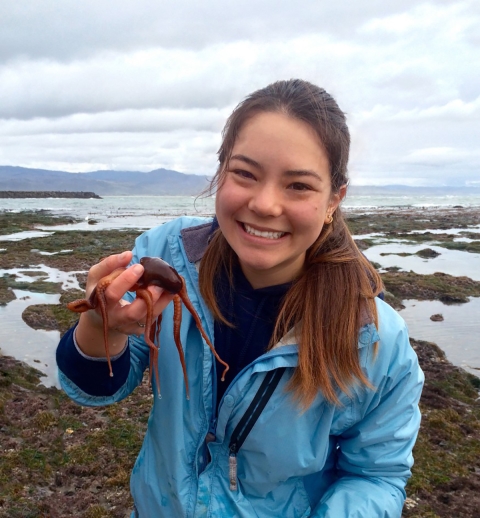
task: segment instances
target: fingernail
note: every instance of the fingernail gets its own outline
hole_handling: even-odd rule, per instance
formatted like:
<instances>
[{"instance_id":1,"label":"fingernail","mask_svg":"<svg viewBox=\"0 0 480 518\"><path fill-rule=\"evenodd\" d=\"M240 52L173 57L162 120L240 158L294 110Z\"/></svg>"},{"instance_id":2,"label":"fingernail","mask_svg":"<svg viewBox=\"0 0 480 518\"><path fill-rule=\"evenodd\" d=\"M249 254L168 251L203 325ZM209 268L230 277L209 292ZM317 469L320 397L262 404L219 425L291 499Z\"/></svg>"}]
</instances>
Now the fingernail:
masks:
<instances>
[{"instance_id":1,"label":"fingernail","mask_svg":"<svg viewBox=\"0 0 480 518\"><path fill-rule=\"evenodd\" d=\"M159 297L163 294L164 290L165 289L155 286L151 286L155 295Z\"/></svg>"},{"instance_id":2,"label":"fingernail","mask_svg":"<svg viewBox=\"0 0 480 518\"><path fill-rule=\"evenodd\" d=\"M143 273L143 266L140 265L140 264L136 264L132 266L132 270L134 272L132 273L139 274Z\"/></svg>"}]
</instances>

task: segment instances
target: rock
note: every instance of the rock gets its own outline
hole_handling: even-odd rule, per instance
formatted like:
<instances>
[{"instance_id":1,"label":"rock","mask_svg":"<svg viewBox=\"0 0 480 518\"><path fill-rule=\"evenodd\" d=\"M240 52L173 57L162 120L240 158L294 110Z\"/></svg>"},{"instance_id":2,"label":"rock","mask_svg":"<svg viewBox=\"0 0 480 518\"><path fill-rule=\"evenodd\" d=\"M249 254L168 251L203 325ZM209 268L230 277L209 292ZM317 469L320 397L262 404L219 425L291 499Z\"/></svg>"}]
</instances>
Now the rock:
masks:
<instances>
[{"instance_id":1,"label":"rock","mask_svg":"<svg viewBox=\"0 0 480 518\"><path fill-rule=\"evenodd\" d=\"M431 320L435 322L445 321L444 320L444 318L442 314L435 314L431 316L430 319Z\"/></svg>"},{"instance_id":2,"label":"rock","mask_svg":"<svg viewBox=\"0 0 480 518\"><path fill-rule=\"evenodd\" d=\"M430 248L426 248L416 252L416 256L417 255L423 258L434 258L442 254Z\"/></svg>"}]
</instances>

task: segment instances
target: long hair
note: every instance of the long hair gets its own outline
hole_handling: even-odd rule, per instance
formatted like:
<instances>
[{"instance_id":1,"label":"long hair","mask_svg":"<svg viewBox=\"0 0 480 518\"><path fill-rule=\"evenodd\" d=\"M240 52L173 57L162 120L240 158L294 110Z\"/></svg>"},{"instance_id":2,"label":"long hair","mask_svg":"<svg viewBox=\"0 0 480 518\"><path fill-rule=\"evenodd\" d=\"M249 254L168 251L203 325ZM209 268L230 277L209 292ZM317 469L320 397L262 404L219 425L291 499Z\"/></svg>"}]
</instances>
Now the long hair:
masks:
<instances>
[{"instance_id":1,"label":"long hair","mask_svg":"<svg viewBox=\"0 0 480 518\"><path fill-rule=\"evenodd\" d=\"M348 393L351 386L356 383L370 385L360 366L358 347L359 329L367 322L378 324L374 298L382 290L382 282L378 273L358 249L348 230L340 208L336 207L332 223L324 225L317 239L307 251L303 269L287 293L279 313L269 348L273 347L292 327L299 345L298 364L288 386L299 403L306 409L312 402L320 390L331 403L339 403L338 390ZM253 93L237 106L227 121L222 134L223 139L218 153L219 166L210 186L210 192L221 187L236 138L244 123L256 114L262 112L278 112L307 123L318 135L329 160L332 194L338 193L341 187L348 184L347 167L350 143L350 138L345 116L333 98L324 90L306 81L296 79L287 81L279 81ZM219 228L212 237L200 265L200 291L215 318L229 325L217 304L215 291L220 272L225 269L231 278L236 256Z\"/></svg>"}]
</instances>

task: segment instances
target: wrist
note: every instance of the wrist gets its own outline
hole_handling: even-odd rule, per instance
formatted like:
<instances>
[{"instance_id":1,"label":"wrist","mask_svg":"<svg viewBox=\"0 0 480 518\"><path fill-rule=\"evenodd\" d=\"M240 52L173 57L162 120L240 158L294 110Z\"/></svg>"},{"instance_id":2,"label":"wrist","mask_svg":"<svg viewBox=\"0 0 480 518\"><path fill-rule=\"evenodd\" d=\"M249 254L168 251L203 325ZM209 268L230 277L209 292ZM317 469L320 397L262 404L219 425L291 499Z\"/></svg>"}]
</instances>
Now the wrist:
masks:
<instances>
[{"instance_id":1,"label":"wrist","mask_svg":"<svg viewBox=\"0 0 480 518\"><path fill-rule=\"evenodd\" d=\"M79 322L75 330L75 341L78 349L86 355L91 357L95 357L99 358L106 357L106 347L103 326L103 321L100 327L90 318L90 311L81 314ZM107 333L109 352L111 356L120 354L126 348L128 335L115 330L109 329Z\"/></svg>"}]
</instances>

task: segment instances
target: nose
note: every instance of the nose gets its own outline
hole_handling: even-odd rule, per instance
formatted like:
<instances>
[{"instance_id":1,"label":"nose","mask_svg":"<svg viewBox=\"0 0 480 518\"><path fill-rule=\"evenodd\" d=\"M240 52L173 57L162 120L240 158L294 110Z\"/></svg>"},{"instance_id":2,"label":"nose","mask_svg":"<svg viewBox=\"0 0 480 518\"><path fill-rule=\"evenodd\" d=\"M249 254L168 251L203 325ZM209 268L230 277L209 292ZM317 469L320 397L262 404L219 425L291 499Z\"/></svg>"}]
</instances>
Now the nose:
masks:
<instances>
[{"instance_id":1,"label":"nose","mask_svg":"<svg viewBox=\"0 0 480 518\"><path fill-rule=\"evenodd\" d=\"M248 205L249 210L262 217L277 217L281 215L283 210L280 193L278 191L273 185L259 183L256 189L252 193Z\"/></svg>"}]
</instances>

